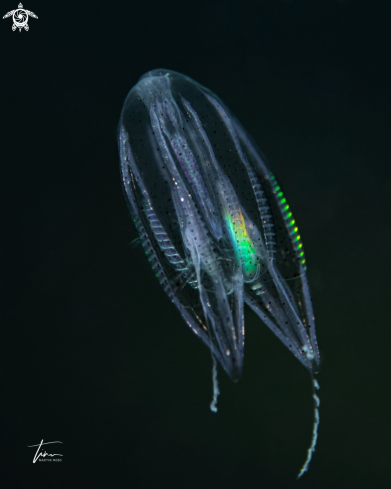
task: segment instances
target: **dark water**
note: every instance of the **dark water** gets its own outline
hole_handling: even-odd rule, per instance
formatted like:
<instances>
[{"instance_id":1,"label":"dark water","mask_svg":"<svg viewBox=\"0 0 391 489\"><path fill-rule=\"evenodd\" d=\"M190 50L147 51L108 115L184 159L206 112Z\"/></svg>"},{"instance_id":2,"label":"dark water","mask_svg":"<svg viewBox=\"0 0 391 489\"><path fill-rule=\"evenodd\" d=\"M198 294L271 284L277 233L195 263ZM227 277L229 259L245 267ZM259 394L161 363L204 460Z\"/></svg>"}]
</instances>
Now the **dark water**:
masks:
<instances>
[{"instance_id":1,"label":"dark water","mask_svg":"<svg viewBox=\"0 0 391 489\"><path fill-rule=\"evenodd\" d=\"M11 31L12 17L1 21L1 209L0 268L1 316L0 369L0 461L2 486L9 488L64 487L215 488L356 487L384 487L390 479L390 344L390 209L391 199L389 63L391 2L315 1L238 1L78 3L28 3L23 5L40 18L29 20L30 31ZM219 413L211 414L211 363L209 351L191 333L156 282L141 249L128 244L137 237L120 186L116 133L121 107L128 92L144 72L160 66L184 73L218 93L256 140L284 188L300 228L305 248L323 366L319 375L321 406L318 446L308 473L297 483L294 478L304 461L312 429L311 388L309 374L250 311L246 310L247 338L243 379L233 385L221 371ZM31 463L36 449L26 447L42 441L63 441L54 451L63 454L62 462ZM3 14L16 7L16 1L3 6Z\"/></svg>"}]
</instances>

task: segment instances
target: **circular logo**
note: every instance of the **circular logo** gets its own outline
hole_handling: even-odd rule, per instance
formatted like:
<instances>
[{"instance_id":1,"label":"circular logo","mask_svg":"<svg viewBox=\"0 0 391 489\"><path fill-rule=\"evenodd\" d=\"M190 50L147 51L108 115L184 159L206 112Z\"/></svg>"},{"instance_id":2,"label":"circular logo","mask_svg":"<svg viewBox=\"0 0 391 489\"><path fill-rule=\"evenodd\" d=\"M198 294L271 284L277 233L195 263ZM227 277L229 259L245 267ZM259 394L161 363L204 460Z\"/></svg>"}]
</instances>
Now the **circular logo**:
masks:
<instances>
[{"instance_id":1,"label":"circular logo","mask_svg":"<svg viewBox=\"0 0 391 489\"><path fill-rule=\"evenodd\" d=\"M22 28L26 26L28 21L28 16L27 12L23 9L18 9L14 11L13 15L13 19L14 23L17 28Z\"/></svg>"}]
</instances>

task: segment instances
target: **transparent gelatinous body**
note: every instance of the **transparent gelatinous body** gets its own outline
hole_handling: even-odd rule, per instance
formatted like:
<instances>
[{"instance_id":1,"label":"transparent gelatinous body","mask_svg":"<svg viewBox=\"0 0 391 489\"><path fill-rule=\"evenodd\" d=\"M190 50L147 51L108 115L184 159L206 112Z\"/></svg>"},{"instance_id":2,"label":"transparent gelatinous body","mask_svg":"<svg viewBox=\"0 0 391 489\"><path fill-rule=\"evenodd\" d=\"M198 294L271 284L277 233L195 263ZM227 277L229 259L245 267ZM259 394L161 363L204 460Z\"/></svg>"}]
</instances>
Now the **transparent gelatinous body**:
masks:
<instances>
[{"instance_id":1,"label":"transparent gelatinous body","mask_svg":"<svg viewBox=\"0 0 391 489\"><path fill-rule=\"evenodd\" d=\"M123 183L130 209L151 265L169 298L173 301L192 330L205 342L231 379L238 380L242 371L245 334L243 304L247 303L260 318L310 371L317 372L319 365L319 355L315 332L314 318L306 275L306 262L299 231L286 198L276 178L266 165L255 144L231 112L215 94L188 77L168 70L154 70L144 75L128 95L122 111L119 129L119 144Z\"/></svg>"},{"instance_id":2,"label":"transparent gelatinous body","mask_svg":"<svg viewBox=\"0 0 391 489\"><path fill-rule=\"evenodd\" d=\"M125 194L144 249L154 271L165 291L191 329L210 348L214 362L214 398L210 408L215 411L218 392L216 366L217 360L232 380L239 380L243 366L245 329L244 320L244 303L248 304L262 320L312 374L317 372L320 364L313 311L306 274L306 263L301 237L290 207L277 179L267 166L254 142L223 102L212 92L186 76L167 70L155 70L145 74L127 96L122 112L119 127L119 145L122 177ZM299 477L306 471L316 443L319 418L319 399L316 394L317 382L313 378L314 424L312 443Z\"/></svg>"}]
</instances>

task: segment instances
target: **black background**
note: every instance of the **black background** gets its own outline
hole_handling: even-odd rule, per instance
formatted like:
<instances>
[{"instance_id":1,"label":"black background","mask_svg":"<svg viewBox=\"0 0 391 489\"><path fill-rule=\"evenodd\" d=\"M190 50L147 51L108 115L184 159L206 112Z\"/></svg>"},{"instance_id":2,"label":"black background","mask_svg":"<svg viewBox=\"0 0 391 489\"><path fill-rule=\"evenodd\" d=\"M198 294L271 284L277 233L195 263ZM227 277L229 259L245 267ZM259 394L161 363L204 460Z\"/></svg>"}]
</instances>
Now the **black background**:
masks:
<instances>
[{"instance_id":1,"label":"black background","mask_svg":"<svg viewBox=\"0 0 391 489\"><path fill-rule=\"evenodd\" d=\"M391 200L389 67L391 2L318 0L241 0L78 2L44 2L25 0L24 7L36 13L40 19L29 19L30 32L11 31L12 19L0 20L1 64L0 290L1 304L0 381L0 458L2 487L60 487L205 488L356 487L384 487L390 480L390 214ZM168 68L188 75L219 94L257 141L287 194L304 240L323 365L319 376L321 405L318 446L308 473L298 483L294 480L305 458L312 430L312 403L309 373L250 311L246 310L247 339L244 376L234 385L220 370L219 414L210 413L211 363L209 351L189 330L152 275L141 248L128 245L137 237L121 190L116 134L120 112L126 95L142 74L153 68ZM41 441L61 440L62 463L31 463L35 450L26 447ZM2 15L16 7L18 0L1 2Z\"/></svg>"}]
</instances>

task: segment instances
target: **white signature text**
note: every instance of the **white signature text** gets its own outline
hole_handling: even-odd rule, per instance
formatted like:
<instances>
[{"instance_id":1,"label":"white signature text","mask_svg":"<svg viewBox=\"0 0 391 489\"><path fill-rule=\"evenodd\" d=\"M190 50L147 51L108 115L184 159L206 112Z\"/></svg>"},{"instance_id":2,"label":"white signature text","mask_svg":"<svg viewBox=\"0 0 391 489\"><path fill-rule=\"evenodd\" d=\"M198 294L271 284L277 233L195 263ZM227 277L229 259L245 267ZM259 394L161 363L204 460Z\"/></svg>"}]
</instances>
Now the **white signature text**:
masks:
<instances>
[{"instance_id":1,"label":"white signature text","mask_svg":"<svg viewBox=\"0 0 391 489\"><path fill-rule=\"evenodd\" d=\"M50 457L52 458L56 456L64 456L61 454L55 453L51 454L46 452L44 449L42 451L41 448L44 444L45 445L57 443L62 443L61 441L57 441L49 442L44 443L43 438L40 443L41 444L27 446L30 447L38 447L38 448L33 459L33 463L36 463L37 459L38 461L41 456L43 460L46 457Z\"/></svg>"}]
</instances>

